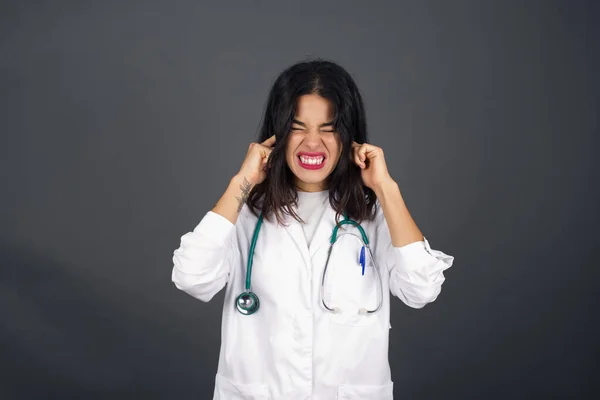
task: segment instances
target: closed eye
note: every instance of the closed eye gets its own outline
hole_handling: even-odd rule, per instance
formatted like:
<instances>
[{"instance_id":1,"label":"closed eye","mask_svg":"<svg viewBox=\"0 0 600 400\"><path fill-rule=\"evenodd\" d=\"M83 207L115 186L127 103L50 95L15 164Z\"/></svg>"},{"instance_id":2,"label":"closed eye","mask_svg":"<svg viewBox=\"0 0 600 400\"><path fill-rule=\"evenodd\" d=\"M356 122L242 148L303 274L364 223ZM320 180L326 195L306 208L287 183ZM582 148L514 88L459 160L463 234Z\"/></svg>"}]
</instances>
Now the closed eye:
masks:
<instances>
[{"instance_id":1,"label":"closed eye","mask_svg":"<svg viewBox=\"0 0 600 400\"><path fill-rule=\"evenodd\" d=\"M291 131L302 131L306 130L303 128L297 127L293 127L292 126ZM321 130L320 133L336 133L336 131L334 130Z\"/></svg>"}]
</instances>

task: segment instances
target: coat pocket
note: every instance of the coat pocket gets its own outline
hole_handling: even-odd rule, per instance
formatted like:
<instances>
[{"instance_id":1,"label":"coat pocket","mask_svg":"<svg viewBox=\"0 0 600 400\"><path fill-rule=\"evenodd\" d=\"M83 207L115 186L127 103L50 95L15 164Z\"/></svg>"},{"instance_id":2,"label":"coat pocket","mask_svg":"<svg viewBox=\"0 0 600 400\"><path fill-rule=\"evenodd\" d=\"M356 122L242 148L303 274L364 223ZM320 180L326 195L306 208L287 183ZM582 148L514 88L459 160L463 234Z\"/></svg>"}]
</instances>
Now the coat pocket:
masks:
<instances>
[{"instance_id":1,"label":"coat pocket","mask_svg":"<svg viewBox=\"0 0 600 400\"><path fill-rule=\"evenodd\" d=\"M338 399L343 400L393 400L393 381L383 385L364 385L344 384L338 385Z\"/></svg>"},{"instance_id":2,"label":"coat pocket","mask_svg":"<svg viewBox=\"0 0 600 400\"><path fill-rule=\"evenodd\" d=\"M265 384L243 384L235 382L217 373L215 381L215 400L269 400L268 389Z\"/></svg>"},{"instance_id":3,"label":"coat pocket","mask_svg":"<svg viewBox=\"0 0 600 400\"><path fill-rule=\"evenodd\" d=\"M360 309L373 310L378 307L380 300L379 294L383 289L382 283L378 277L376 267L367 250L366 253L364 273L359 262L362 245L361 240L349 235L340 238L333 247L326 275L324 286L324 297L328 306L332 308L338 308L338 313L331 313L331 322L341 325L360 327L372 325L377 319L377 313L371 314L359 314Z\"/></svg>"}]
</instances>

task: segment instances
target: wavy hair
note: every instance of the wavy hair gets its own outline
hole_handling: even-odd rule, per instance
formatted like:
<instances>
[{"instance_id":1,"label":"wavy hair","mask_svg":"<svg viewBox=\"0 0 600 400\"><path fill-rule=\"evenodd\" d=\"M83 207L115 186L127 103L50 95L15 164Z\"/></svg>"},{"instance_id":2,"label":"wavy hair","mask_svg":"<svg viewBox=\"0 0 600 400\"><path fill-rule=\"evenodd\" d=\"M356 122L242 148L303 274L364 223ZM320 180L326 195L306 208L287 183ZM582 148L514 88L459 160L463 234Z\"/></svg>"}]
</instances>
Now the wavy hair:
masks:
<instances>
[{"instance_id":1,"label":"wavy hair","mask_svg":"<svg viewBox=\"0 0 600 400\"><path fill-rule=\"evenodd\" d=\"M301 222L301 218L294 212L292 206L297 206L298 199L295 178L286 161L286 148L297 106L297 100L301 95L316 94L332 102L334 112L333 127L341 142L342 151L336 166L326 179L326 185L329 192L329 201L336 214L336 221L345 213L352 219L360 223L365 220L373 220L375 216L376 195L374 191L364 185L361 176L361 170L351 158L352 141L359 143L367 143L367 128L365 111L361 95L351 75L342 67L331 61L316 59L295 64L284 70L277 78L270 89L258 138L259 144L275 134L276 142L269 158L266 180L253 187L246 202L253 214L257 216L261 212L268 221L273 212L279 224L283 224L284 220L283 214L287 214Z\"/></svg>"}]
</instances>

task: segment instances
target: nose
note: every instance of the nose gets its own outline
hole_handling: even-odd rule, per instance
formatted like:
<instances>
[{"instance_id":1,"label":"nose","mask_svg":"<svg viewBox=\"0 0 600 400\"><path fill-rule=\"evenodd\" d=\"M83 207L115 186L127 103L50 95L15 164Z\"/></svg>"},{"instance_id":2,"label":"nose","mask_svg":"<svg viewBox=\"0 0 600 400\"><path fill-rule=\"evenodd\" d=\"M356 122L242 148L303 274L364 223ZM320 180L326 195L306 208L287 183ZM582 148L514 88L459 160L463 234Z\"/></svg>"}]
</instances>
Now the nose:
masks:
<instances>
[{"instance_id":1,"label":"nose","mask_svg":"<svg viewBox=\"0 0 600 400\"><path fill-rule=\"evenodd\" d=\"M311 148L316 148L320 146L322 142L322 138L320 136L318 132L310 131L309 131L305 137L304 140L304 144Z\"/></svg>"}]
</instances>

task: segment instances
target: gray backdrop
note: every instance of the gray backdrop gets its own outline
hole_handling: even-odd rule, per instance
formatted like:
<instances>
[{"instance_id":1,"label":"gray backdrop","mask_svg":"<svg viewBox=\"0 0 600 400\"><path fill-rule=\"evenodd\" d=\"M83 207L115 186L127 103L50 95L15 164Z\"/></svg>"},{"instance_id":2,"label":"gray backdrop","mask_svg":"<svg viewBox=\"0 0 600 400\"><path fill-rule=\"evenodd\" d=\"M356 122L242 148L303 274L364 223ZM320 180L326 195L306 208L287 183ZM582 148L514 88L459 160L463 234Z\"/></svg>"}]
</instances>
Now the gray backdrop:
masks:
<instances>
[{"instance_id":1,"label":"gray backdrop","mask_svg":"<svg viewBox=\"0 0 600 400\"><path fill-rule=\"evenodd\" d=\"M0 113L2 185L0 215L0 398L171 399L210 399L218 358L223 291L207 305L177 290L171 282L172 254L183 234L193 229L224 191L230 177L238 171L250 141L255 139L269 87L282 68L308 57L325 57L338 62L352 73L364 94L372 143L384 148L391 174L399 184L413 216L434 247L457 257L437 302L415 311L393 298L390 358L397 399L518 399L541 395L554 398L592 398L599 388L598 234L599 174L595 160L598 129L598 39L599 3L580 1L538 1L260 2L244 1L207 5L199 1L148 1L1 2L0 11Z\"/></svg>"}]
</instances>

